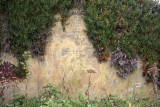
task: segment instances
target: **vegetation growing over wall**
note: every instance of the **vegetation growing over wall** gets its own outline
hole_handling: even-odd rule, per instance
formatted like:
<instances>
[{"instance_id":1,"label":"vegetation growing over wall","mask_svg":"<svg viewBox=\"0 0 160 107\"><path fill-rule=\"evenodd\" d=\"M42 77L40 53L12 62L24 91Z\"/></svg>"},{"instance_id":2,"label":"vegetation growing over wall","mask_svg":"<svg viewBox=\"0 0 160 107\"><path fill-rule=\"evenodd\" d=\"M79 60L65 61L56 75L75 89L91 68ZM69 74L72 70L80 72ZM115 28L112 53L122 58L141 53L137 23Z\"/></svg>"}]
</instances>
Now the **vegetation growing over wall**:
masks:
<instances>
[{"instance_id":1,"label":"vegetation growing over wall","mask_svg":"<svg viewBox=\"0 0 160 107\"><path fill-rule=\"evenodd\" d=\"M45 93L44 93L37 98L26 99L26 97L22 96L17 97L10 101L5 103L2 105L1 106L7 107L22 106L22 107L24 106L29 107L27 106L36 107L41 107L39 106L48 107L55 107L53 106L60 107L136 107L153 106L157 107L160 106L160 100L154 100L147 98L139 99L135 100L127 98L121 98L114 96L111 95L106 98L100 99L96 98L92 98L89 102L87 96L80 94L78 98L66 98L66 96L60 92L54 87L50 86L52 85L48 85L43 88L46 90Z\"/></svg>"},{"instance_id":2,"label":"vegetation growing over wall","mask_svg":"<svg viewBox=\"0 0 160 107\"><path fill-rule=\"evenodd\" d=\"M100 61L106 61L108 56L109 56L109 52L108 49L109 49L114 52L112 55L112 64L118 68L120 68L120 73L119 71L120 76L125 77L124 74L127 74L134 71L135 69L135 64L131 64L131 63L135 63L137 56L141 57L145 66L146 64L150 67L155 63L160 64L160 31L159 33L160 27L160 6L156 3L158 2L154 2L151 0L85 0L84 5L85 15L84 13L84 18L86 25L87 29L86 31L88 36L91 40L93 44L93 45L98 52L98 54ZM118 40L120 43L119 51L116 51L116 50L118 46ZM120 53L119 54L115 54L115 51L116 52ZM134 59L131 61L129 60Z\"/></svg>"},{"instance_id":3,"label":"vegetation growing over wall","mask_svg":"<svg viewBox=\"0 0 160 107\"><path fill-rule=\"evenodd\" d=\"M0 37L2 34L2 21L0 17ZM0 53L1 51L1 43L0 45ZM1 40L3 38L0 38L0 42Z\"/></svg>"},{"instance_id":4,"label":"vegetation growing over wall","mask_svg":"<svg viewBox=\"0 0 160 107\"><path fill-rule=\"evenodd\" d=\"M112 65L120 69L119 75L126 78L126 74L134 71L136 68L137 55L141 57L145 65L149 66L148 69L155 63L159 64L160 60L160 23L160 19L159 15L160 7L157 3L150 0L83 0L84 8L84 19L86 23L87 30L86 31L88 36L92 41L93 45L98 52L99 60L102 61L106 61L109 54L109 50L114 51L112 54ZM26 77L28 71L26 68L27 64L27 60L29 56L28 50L32 50L31 51L33 57L45 54L45 49L46 39L49 34L49 28L54 25L57 20L54 16L59 13L61 15L61 19L63 30L65 30L66 20L70 15L69 10L73 8L77 2L76 0L12 0L0 0L0 13L1 17L0 24L1 44L4 46L1 50L13 53L17 57L19 64L16 73L20 78Z\"/></svg>"},{"instance_id":5,"label":"vegetation growing over wall","mask_svg":"<svg viewBox=\"0 0 160 107\"><path fill-rule=\"evenodd\" d=\"M28 56L29 55L28 50L32 50L31 51L33 57L37 56L42 55L45 53L45 49L46 39L48 36L50 27L54 25L54 24L57 20L54 16L59 13L61 16L61 20L64 31L65 29L65 23L70 14L69 10L73 8L74 7L76 2L73 0L17 0L1 0L0 3L0 13L4 20L2 23L7 26L4 28L2 28L3 30L1 37L1 44L3 44L3 51L5 51L13 53L17 58L19 62L19 66L17 69L16 74L21 78L25 78L28 73L28 70L26 69Z\"/></svg>"}]
</instances>

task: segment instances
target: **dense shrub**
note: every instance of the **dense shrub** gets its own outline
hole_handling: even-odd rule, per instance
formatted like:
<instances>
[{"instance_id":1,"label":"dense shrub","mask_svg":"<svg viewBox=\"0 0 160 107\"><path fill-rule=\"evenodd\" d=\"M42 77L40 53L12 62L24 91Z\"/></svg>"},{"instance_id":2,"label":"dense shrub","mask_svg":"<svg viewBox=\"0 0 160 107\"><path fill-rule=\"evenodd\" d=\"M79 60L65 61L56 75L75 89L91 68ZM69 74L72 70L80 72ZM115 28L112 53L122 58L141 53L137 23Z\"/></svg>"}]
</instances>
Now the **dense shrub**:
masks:
<instances>
[{"instance_id":1,"label":"dense shrub","mask_svg":"<svg viewBox=\"0 0 160 107\"><path fill-rule=\"evenodd\" d=\"M27 59L23 58L23 54L24 54L30 49L32 53L33 57L41 55L44 55L45 51L46 38L48 37L50 27L52 27L57 20L54 16L59 13L60 14L62 18L60 19L62 23L63 28L65 31L65 23L70 14L69 10L73 8L75 5L75 0L17 0L1 0L0 3L0 12L4 19L3 24L7 21L9 22L5 25L10 26L6 28L8 29L6 30L10 32L3 32L2 36L1 44L3 44L4 51L12 52L18 59L20 63L19 64L19 68L21 69L17 69L17 75L22 78L22 77L26 77L26 76L28 72L24 69L26 65L22 65L22 63L26 64L25 63Z\"/></svg>"},{"instance_id":2,"label":"dense shrub","mask_svg":"<svg viewBox=\"0 0 160 107\"><path fill-rule=\"evenodd\" d=\"M136 68L137 56L141 57L145 66L146 62L149 66L156 62L160 62L160 23L160 19L159 15L160 7L157 3L151 0L83 0L84 6L84 20L86 24L87 29L86 31L88 36L92 42L94 47L98 51L99 61L106 61L109 54L109 50L114 51L112 54L112 63L116 68L120 68L120 72L118 74L123 77L128 73L133 72ZM1 17L0 24L0 28L4 31L0 30L1 38L0 40L4 51L12 52L18 59L20 63L16 73L20 78L25 77L28 73L27 68L26 70L27 63L26 61L29 55L27 51L31 49L32 57L42 55L46 52L45 51L46 38L47 38L49 34L49 28L54 25L57 20L54 16L59 13L61 16L61 22L64 31L67 18L70 17L69 10L73 8L77 2L76 0L12 0L0 0L0 13ZM118 40L120 41L119 47L120 51L116 51L118 44ZM116 54L116 52L123 53L120 55ZM2 28L2 24L6 26Z\"/></svg>"},{"instance_id":3,"label":"dense shrub","mask_svg":"<svg viewBox=\"0 0 160 107\"><path fill-rule=\"evenodd\" d=\"M136 59L137 55L143 60L144 64L147 63L151 66L154 62L160 63L160 28L160 6L155 2L151 0L85 0L84 4L84 8L85 12L84 19L86 24L87 30L86 29L87 34L91 41L92 41L93 45L98 52L98 54L100 61L106 61L109 53L108 49L109 50L114 51L117 49L118 45L118 39L120 42L120 46L121 52L126 54L126 60L121 61L123 66L119 66L120 69L127 69L122 71L129 73L135 70L133 66L128 67L124 65L131 65L133 64L128 64L129 59ZM120 61L116 56L114 60ZM117 54L113 54L111 55L115 55ZM121 56L124 57L124 55Z\"/></svg>"},{"instance_id":4,"label":"dense shrub","mask_svg":"<svg viewBox=\"0 0 160 107\"><path fill-rule=\"evenodd\" d=\"M2 19L0 18L0 36L2 35ZM1 44L0 44L0 51L1 51ZM0 42L2 38L0 38ZM1 17L1 16L0 16Z\"/></svg>"}]
</instances>

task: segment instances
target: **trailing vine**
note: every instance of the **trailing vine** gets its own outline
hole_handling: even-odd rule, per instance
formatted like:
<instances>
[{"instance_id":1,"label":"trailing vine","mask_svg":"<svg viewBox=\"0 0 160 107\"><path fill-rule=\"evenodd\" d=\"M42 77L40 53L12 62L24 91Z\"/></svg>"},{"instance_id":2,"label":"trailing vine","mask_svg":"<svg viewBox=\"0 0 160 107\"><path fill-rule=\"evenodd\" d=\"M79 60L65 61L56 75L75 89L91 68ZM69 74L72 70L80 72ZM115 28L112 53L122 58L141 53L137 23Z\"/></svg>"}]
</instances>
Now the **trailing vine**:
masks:
<instances>
[{"instance_id":1,"label":"trailing vine","mask_svg":"<svg viewBox=\"0 0 160 107\"><path fill-rule=\"evenodd\" d=\"M136 66L135 65L137 60L137 56L139 56L143 61L144 65L148 64L149 68L150 66L151 68L154 63L158 64L155 66L159 67L160 61L160 10L160 6L157 2L150 0L84 0L83 5L84 3L84 20L86 24L86 28L87 28L86 32L93 45L97 51L99 60L102 61L106 61L108 56L109 56L109 51L110 49L113 53L112 54L112 58L111 62L113 66L120 69L119 75L126 78L126 74L135 71ZM119 47L118 44L118 40L119 42Z\"/></svg>"},{"instance_id":2,"label":"trailing vine","mask_svg":"<svg viewBox=\"0 0 160 107\"><path fill-rule=\"evenodd\" d=\"M19 62L16 72L17 76L20 78L26 78L27 74L29 73L27 69L27 59L29 58L29 54L28 51L31 50L32 57L36 57L40 55L44 55L45 53L45 49L46 39L49 35L49 29L54 25L57 20L55 17L56 13L61 15L61 19L60 19L64 30L65 30L66 20L69 18L70 14L69 10L70 10L76 5L76 1L74 0L17 0L1 0L0 3L0 8L1 20L4 19L4 21L2 21L2 25L6 25L7 26L2 26L1 41L0 41L3 46L3 51L12 53L15 55Z\"/></svg>"}]
</instances>

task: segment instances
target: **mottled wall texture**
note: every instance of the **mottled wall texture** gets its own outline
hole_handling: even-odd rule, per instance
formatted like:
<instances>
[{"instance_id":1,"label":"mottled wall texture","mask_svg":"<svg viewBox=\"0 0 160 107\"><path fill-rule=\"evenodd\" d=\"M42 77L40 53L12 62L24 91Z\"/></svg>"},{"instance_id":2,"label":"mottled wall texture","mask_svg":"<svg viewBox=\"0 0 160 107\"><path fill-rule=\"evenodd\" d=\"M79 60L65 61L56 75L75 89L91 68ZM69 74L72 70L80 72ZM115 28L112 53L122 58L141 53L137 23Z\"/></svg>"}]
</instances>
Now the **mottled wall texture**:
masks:
<instances>
[{"instance_id":1,"label":"mottled wall texture","mask_svg":"<svg viewBox=\"0 0 160 107\"><path fill-rule=\"evenodd\" d=\"M102 98L106 97L110 94L115 95L122 97L133 97L137 98L141 97L154 97L155 95L153 91L152 84L144 85L145 81L141 74L142 74L142 63L140 59L138 62L138 67L137 71L129 75L128 79L123 79L117 76L117 71L114 67L110 67L110 56L107 62L99 63L95 55L95 51L86 34L84 31L85 29L85 24L83 20L82 15L75 12L68 20L65 33L63 30L60 22L55 23L57 25L52 28L52 32L51 36L47 39L46 54L38 59L31 58L28 60L29 64L29 68L30 74L27 79L20 83L15 86L14 92L25 95L29 98L31 97L40 95L43 92L42 87L47 84L50 83L64 93L69 96L74 97L78 96L78 94L85 94L86 88L87 90L88 84L89 75L87 72L88 69L94 69L97 73L91 75L91 85L90 92L92 97ZM17 64L16 58L6 53L3 53L2 58L5 61L11 62L13 64ZM7 89L6 91L6 96L10 98L11 94L7 94Z\"/></svg>"}]
</instances>

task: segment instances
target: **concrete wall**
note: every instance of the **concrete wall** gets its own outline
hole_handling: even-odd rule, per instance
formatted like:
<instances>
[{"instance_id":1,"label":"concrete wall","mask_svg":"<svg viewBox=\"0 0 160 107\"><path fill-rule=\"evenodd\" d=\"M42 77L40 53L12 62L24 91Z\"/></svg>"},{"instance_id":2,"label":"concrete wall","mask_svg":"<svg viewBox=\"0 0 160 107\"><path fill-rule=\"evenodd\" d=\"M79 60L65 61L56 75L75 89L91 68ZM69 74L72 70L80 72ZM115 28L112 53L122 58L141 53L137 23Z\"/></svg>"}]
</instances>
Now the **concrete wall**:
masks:
<instances>
[{"instance_id":1,"label":"concrete wall","mask_svg":"<svg viewBox=\"0 0 160 107\"><path fill-rule=\"evenodd\" d=\"M42 87L50 82L52 84L65 94L69 96L74 97L81 93L84 94L86 89L87 89L88 83L89 74L87 72L88 69L94 69L97 73L91 75L91 84L90 93L94 96L101 98L106 97L110 94L116 95L122 97L137 97L135 98L144 97L151 97L155 96L152 88L152 84L144 85L144 79L141 75L142 71L142 63L139 59L138 63L138 67L137 71L130 75L127 80L121 78L116 75L117 70L113 67L110 67L110 56L107 62L103 63L99 63L94 53L94 49L92 45L88 39L86 33L84 32L85 28L85 25L81 15L79 14L73 14L69 19L67 23L70 23L66 26L66 30L64 33L60 22L57 22L55 27L52 28L52 35L47 39L48 43L46 48L46 52L45 56L41 56L39 59L35 59L29 58L29 68L30 74L27 79L20 83L15 87L15 93L25 94L28 97L38 96L43 92ZM11 55L5 53L1 56L4 61L8 61L16 65L16 59ZM9 97L11 96L9 93Z\"/></svg>"}]
</instances>

